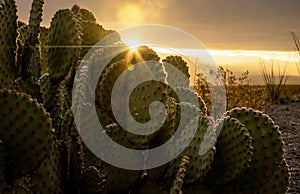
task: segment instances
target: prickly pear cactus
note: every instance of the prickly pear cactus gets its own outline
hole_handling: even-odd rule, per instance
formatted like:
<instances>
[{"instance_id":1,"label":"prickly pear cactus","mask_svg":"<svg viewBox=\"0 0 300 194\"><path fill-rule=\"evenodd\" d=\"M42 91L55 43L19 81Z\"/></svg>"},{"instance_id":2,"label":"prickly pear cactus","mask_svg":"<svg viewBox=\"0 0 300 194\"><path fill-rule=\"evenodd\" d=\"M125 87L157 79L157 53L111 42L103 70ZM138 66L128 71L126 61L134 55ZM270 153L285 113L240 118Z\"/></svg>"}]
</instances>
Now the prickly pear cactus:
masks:
<instances>
[{"instance_id":1,"label":"prickly pear cactus","mask_svg":"<svg viewBox=\"0 0 300 194\"><path fill-rule=\"evenodd\" d=\"M48 69L51 80L55 83L61 82L66 76L72 67L76 67L78 63L79 56L80 56L82 40L81 26L79 21L71 10L65 9L66 10L61 10L56 13L51 22L50 27L48 43L49 48L48 51Z\"/></svg>"},{"instance_id":2,"label":"prickly pear cactus","mask_svg":"<svg viewBox=\"0 0 300 194\"><path fill-rule=\"evenodd\" d=\"M21 57L20 55L21 59L19 66L20 66L20 74L24 77L26 77L31 76L35 78L39 78L41 73L41 66L40 45L39 37L40 31L40 24L42 20L42 17L44 0L36 0L32 2L32 9L31 7L29 22L28 27L25 33L25 38L22 50Z\"/></svg>"},{"instance_id":3,"label":"prickly pear cactus","mask_svg":"<svg viewBox=\"0 0 300 194\"><path fill-rule=\"evenodd\" d=\"M202 181L207 173L210 169L211 164L213 161L213 157L215 150L214 144L215 144L214 132L210 125L211 125L210 121L205 117L200 117L197 124L197 119L193 120L193 118L188 124L183 132L184 133L191 133L191 132L195 125L198 126L195 134L192 138L191 142L188 146L177 158L172 161L169 169L166 174L166 178L172 180L175 176L182 157L185 155L189 157L189 164L187 168L186 176L185 181L187 183L192 183L198 181ZM176 142L174 146L179 146L184 142ZM183 141L190 141L190 139L183 139ZM183 138L185 136L190 137L184 134L183 133Z\"/></svg>"},{"instance_id":4,"label":"prickly pear cactus","mask_svg":"<svg viewBox=\"0 0 300 194\"><path fill-rule=\"evenodd\" d=\"M80 184L80 190L87 194L102 193L103 189L104 190L106 183L105 175L99 171L96 167L92 166L87 166L89 167L86 167L81 177L82 180Z\"/></svg>"},{"instance_id":5,"label":"prickly pear cactus","mask_svg":"<svg viewBox=\"0 0 300 194\"><path fill-rule=\"evenodd\" d=\"M177 171L176 179L174 181L172 189L170 190L170 194L182 194L182 188L184 181L184 180L186 173L190 158L187 156L183 156L181 159L181 164L179 166L178 173Z\"/></svg>"},{"instance_id":6,"label":"prickly pear cactus","mask_svg":"<svg viewBox=\"0 0 300 194\"><path fill-rule=\"evenodd\" d=\"M283 159L283 146L281 134L278 127L269 116L262 113L258 111L254 111L253 109L240 108L236 108L227 113L231 117L236 118L242 123L243 123L248 130L253 142L253 154L249 166L246 170L241 177L236 178L232 183L227 185L228 187L241 192L247 192L254 191L262 185L266 184L274 175Z\"/></svg>"},{"instance_id":7,"label":"prickly pear cactus","mask_svg":"<svg viewBox=\"0 0 300 194\"><path fill-rule=\"evenodd\" d=\"M41 65L41 75L43 75L48 72L48 48L47 46L48 42L49 28L43 27L41 27L40 30L40 38L39 36L40 45Z\"/></svg>"},{"instance_id":8,"label":"prickly pear cactus","mask_svg":"<svg viewBox=\"0 0 300 194\"><path fill-rule=\"evenodd\" d=\"M170 68L170 66L166 66L165 65L167 73L173 76L168 76L167 80L169 84L171 84L173 85L177 83L183 83L185 88L187 88L189 87L189 83L188 82L184 83L184 82L186 81L178 79L182 76L178 75L178 72L182 72L185 76L185 77L189 78L190 77L187 64L180 56L169 56L165 59L164 58L163 63L166 63L172 65L173 68ZM178 71L179 70L181 71Z\"/></svg>"},{"instance_id":9,"label":"prickly pear cactus","mask_svg":"<svg viewBox=\"0 0 300 194\"><path fill-rule=\"evenodd\" d=\"M95 56L89 56L94 63L90 63L85 57L91 47L114 31L105 29L97 23L93 13L76 5L69 9L58 10L53 17L49 28L41 27L44 0L33 0L28 24L17 20L15 0L2 0L0 7L0 118L0 193L154 193L285 193L289 184L289 169L283 157L282 139L278 128L268 116L252 109L238 108L228 111L221 120L216 123L212 121L204 101L192 90L188 80L183 80L181 76L190 77L187 63L180 56L169 56L162 60L154 50L146 46L140 46L133 51L121 42L120 36L115 32L113 41L106 39L105 43L121 46L125 50L110 61L99 78L95 91L91 91L89 76L94 76L99 62L97 55L111 54L109 49L101 48L95 51ZM151 149L161 145L172 139L180 125L185 129L179 134L181 138L174 141L167 151L172 154L183 143L189 143L174 160L160 167L136 171L121 169L106 163L94 155L82 141L75 122L78 118L86 116L80 127L85 130L96 129L89 120L90 110L94 104L100 122L103 126L105 132L114 142L131 149ZM143 72L148 69L158 81L146 81L134 88L128 100L129 112L125 117L126 125L121 125L115 117L111 103L112 91L119 77L125 72L131 74ZM132 122L146 123L152 118L157 119L166 117L158 130L148 135L134 134L124 129L131 126ZM141 75L120 82L122 91L126 91ZM71 97L74 79L80 80L76 93ZM89 99L92 94L96 96L95 102L81 103L80 98ZM124 106L124 98L120 96L115 99L119 106ZM126 161L134 163L146 162L146 155L136 161ZM74 78L80 63L84 64L79 71L79 76ZM157 111L160 105L165 107L165 112ZM145 61L151 61L152 66L143 66ZM106 154L112 149L108 146L103 148ZM126 120L130 113L133 120ZM193 98L199 101L190 104ZM156 101L162 103L157 106ZM124 162L130 158L125 157Z\"/></svg>"},{"instance_id":10,"label":"prickly pear cactus","mask_svg":"<svg viewBox=\"0 0 300 194\"><path fill-rule=\"evenodd\" d=\"M17 47L16 43L17 31L17 9L14 0L7 0L1 1L0 10L0 18L1 18L0 22L1 26L0 33L0 40L1 44L0 51L0 78L1 76L0 83L0 88L8 88L8 89L12 88L13 81L16 76L15 51Z\"/></svg>"},{"instance_id":11,"label":"prickly pear cactus","mask_svg":"<svg viewBox=\"0 0 300 194\"><path fill-rule=\"evenodd\" d=\"M50 115L45 110L43 106L26 94L15 91L7 90L1 90L0 93L1 118L0 133L0 138L3 142L3 148L6 155L5 160L5 178L8 180L12 180L23 176L39 166L47 156L51 146L52 136L52 127Z\"/></svg>"},{"instance_id":12,"label":"prickly pear cactus","mask_svg":"<svg viewBox=\"0 0 300 194\"><path fill-rule=\"evenodd\" d=\"M218 122L218 126L222 127L220 134L218 137L216 145L216 153L214 156L214 161L211 166L211 169L208 174L206 178L207 182L214 185L222 185L240 176L245 170L248 166L251 160L253 153L252 139L246 127L238 120L230 117L226 117Z\"/></svg>"},{"instance_id":13,"label":"prickly pear cactus","mask_svg":"<svg viewBox=\"0 0 300 194\"><path fill-rule=\"evenodd\" d=\"M67 169L67 161L64 156L66 155L66 151L65 147L63 147L61 142L55 141L51 146L51 148L49 152L48 150L49 155L48 156L38 168L33 171L31 175L32 179L32 192L35 193L66 193L66 183L67 183L66 179L67 173L66 175Z\"/></svg>"}]
</instances>

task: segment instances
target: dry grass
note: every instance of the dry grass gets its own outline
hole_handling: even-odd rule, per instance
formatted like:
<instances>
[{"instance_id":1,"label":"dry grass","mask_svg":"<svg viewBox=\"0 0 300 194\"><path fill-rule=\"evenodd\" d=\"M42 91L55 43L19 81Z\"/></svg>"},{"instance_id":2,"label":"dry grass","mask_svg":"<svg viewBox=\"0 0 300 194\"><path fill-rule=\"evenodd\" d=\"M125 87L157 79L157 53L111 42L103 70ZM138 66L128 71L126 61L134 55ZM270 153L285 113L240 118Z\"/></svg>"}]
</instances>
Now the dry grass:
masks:
<instances>
[{"instance_id":1,"label":"dry grass","mask_svg":"<svg viewBox=\"0 0 300 194\"><path fill-rule=\"evenodd\" d=\"M298 63L296 62L297 69L298 71L299 76L300 74L300 44L299 40L297 36L294 32L291 32L292 37L297 51L298 51L299 55L299 59Z\"/></svg>"},{"instance_id":2,"label":"dry grass","mask_svg":"<svg viewBox=\"0 0 300 194\"><path fill-rule=\"evenodd\" d=\"M281 65L278 60L276 63L274 60L272 60L268 62L262 60L260 61L262 76L263 74L263 78L266 88L266 90L268 94L268 100L273 103L279 103L280 98L285 86L286 82L288 78L288 74L286 70L287 68L287 64L283 65L283 69L281 69ZM278 72L276 74L275 70L275 66L277 66L277 68Z\"/></svg>"},{"instance_id":3,"label":"dry grass","mask_svg":"<svg viewBox=\"0 0 300 194\"><path fill-rule=\"evenodd\" d=\"M274 103L269 100L268 88L264 85L251 85L251 79L249 79L249 72L247 71L240 75L236 75L228 68L220 68L223 75L226 85L227 109L229 110L236 107L246 107L264 111L263 104ZM300 85L286 85L280 89L280 94L276 103L283 104L289 103L293 99L300 98ZM210 93L207 84L199 73L197 76L196 88L195 86L196 91L202 98L206 103L209 109L211 102Z\"/></svg>"}]
</instances>

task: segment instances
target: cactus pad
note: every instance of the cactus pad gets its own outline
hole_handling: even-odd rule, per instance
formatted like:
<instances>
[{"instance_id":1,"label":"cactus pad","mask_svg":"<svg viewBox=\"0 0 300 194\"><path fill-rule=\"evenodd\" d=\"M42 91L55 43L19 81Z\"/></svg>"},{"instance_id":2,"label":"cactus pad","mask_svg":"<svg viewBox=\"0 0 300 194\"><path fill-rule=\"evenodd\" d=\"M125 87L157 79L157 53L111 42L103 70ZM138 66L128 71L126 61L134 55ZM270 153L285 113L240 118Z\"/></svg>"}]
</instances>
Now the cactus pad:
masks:
<instances>
[{"instance_id":1,"label":"cactus pad","mask_svg":"<svg viewBox=\"0 0 300 194\"><path fill-rule=\"evenodd\" d=\"M68 73L72 66L76 66L78 61L81 50L81 45L82 41L81 34L81 28L80 23L71 10L64 9L66 10L59 10L54 16L51 22L50 27L48 45L49 43L48 56L48 70L52 81L56 83L62 81Z\"/></svg>"},{"instance_id":2,"label":"cactus pad","mask_svg":"<svg viewBox=\"0 0 300 194\"><path fill-rule=\"evenodd\" d=\"M240 108L236 108L227 113L230 117L236 118L242 123L243 123L249 132L253 142L253 155L249 164L249 166L243 174L243 176L235 179L230 183L225 186L234 187L231 189L238 191L247 191L249 192L255 190L261 186L265 184L272 178L273 174L279 167L279 165L283 158L283 144L281 134L278 126L274 124L273 120L268 116L258 111L254 111L253 109Z\"/></svg>"},{"instance_id":3,"label":"cactus pad","mask_svg":"<svg viewBox=\"0 0 300 194\"><path fill-rule=\"evenodd\" d=\"M88 10L83 8L80 8L81 18L83 21L87 21L96 22L96 18L94 14Z\"/></svg>"},{"instance_id":4,"label":"cactus pad","mask_svg":"<svg viewBox=\"0 0 300 194\"><path fill-rule=\"evenodd\" d=\"M14 180L11 184L6 184L5 187L1 190L0 191L3 194L10 194L14 193L19 194L32 194L31 182L31 178L28 174L27 176L22 177Z\"/></svg>"},{"instance_id":5,"label":"cactus pad","mask_svg":"<svg viewBox=\"0 0 300 194\"><path fill-rule=\"evenodd\" d=\"M33 0L32 5L30 13L29 23L25 41L24 46L24 50L21 67L23 72L23 76L27 73L33 77L38 78L40 77L41 71L41 64L40 43L39 38L40 28L40 24L42 20L42 16L43 10L44 0Z\"/></svg>"},{"instance_id":6,"label":"cactus pad","mask_svg":"<svg viewBox=\"0 0 300 194\"><path fill-rule=\"evenodd\" d=\"M180 101L177 96L180 96L184 98L180 100L183 102L188 102L193 104L197 106L198 104L198 107L203 115L203 116L207 116L207 108L205 103L200 96L197 95L194 90L190 89L191 88L181 87L177 87L173 90L176 92L168 94L177 100L175 101ZM198 99L198 102L194 100L197 99ZM175 93L178 95L174 96Z\"/></svg>"},{"instance_id":7,"label":"cactus pad","mask_svg":"<svg viewBox=\"0 0 300 194\"><path fill-rule=\"evenodd\" d=\"M92 166L88 166L84 171L82 177L82 181L80 185L80 189L81 193L89 194L102 193L105 187L106 179L105 180L105 175L100 172L96 167Z\"/></svg>"},{"instance_id":8,"label":"cactus pad","mask_svg":"<svg viewBox=\"0 0 300 194\"><path fill-rule=\"evenodd\" d=\"M112 91L114 84L120 75L126 70L127 70L128 65L127 61L123 60L120 61L112 64L104 70L103 74L102 75L99 80L96 90L96 105L99 105L99 107L107 112L106 114L110 116L112 118L114 118L110 104L111 104L111 97Z\"/></svg>"},{"instance_id":9,"label":"cactus pad","mask_svg":"<svg viewBox=\"0 0 300 194\"><path fill-rule=\"evenodd\" d=\"M17 14L16 16L17 11L15 3L15 0L6 0L2 1L1 0L0 11L0 53L0 88L6 88L11 89L15 75L16 70L15 63L15 53L17 46L16 47L17 27Z\"/></svg>"},{"instance_id":10,"label":"cactus pad","mask_svg":"<svg viewBox=\"0 0 300 194\"><path fill-rule=\"evenodd\" d=\"M176 85L177 83L184 84L184 87L189 87L189 83L187 82L186 84L185 80L180 80L179 81L180 77L178 73L174 68L170 68L166 63L173 66L177 69L184 74L187 79L188 80L190 76L189 73L187 63L179 56L168 56L167 58L163 60L163 62L165 65L165 69L168 75L171 75L167 77L167 81L169 84Z\"/></svg>"},{"instance_id":11,"label":"cactus pad","mask_svg":"<svg viewBox=\"0 0 300 194\"><path fill-rule=\"evenodd\" d=\"M41 62L41 73L42 75L48 72L48 41L49 29L45 27L41 27L40 31L40 35L39 39L40 43Z\"/></svg>"},{"instance_id":12,"label":"cactus pad","mask_svg":"<svg viewBox=\"0 0 300 194\"><path fill-rule=\"evenodd\" d=\"M250 135L248 131L243 124L234 118L226 117L219 121L218 125L222 125L222 130L217 140L216 147L216 153L210 170L206 178L210 185L222 185L228 182L241 175L248 166L251 160L253 152L252 141Z\"/></svg>"},{"instance_id":13,"label":"cactus pad","mask_svg":"<svg viewBox=\"0 0 300 194\"><path fill-rule=\"evenodd\" d=\"M276 193L283 194L287 192L287 189L289 185L290 177L288 166L286 162L286 160L282 160L278 168L274 173L271 179L266 184L262 186L257 190L256 189L255 193L260 194L258 193L271 194Z\"/></svg>"},{"instance_id":14,"label":"cactus pad","mask_svg":"<svg viewBox=\"0 0 300 194\"><path fill-rule=\"evenodd\" d=\"M42 21L42 16L43 10L44 0L33 0L31 10L30 12L29 27L27 34L26 40L28 41L29 45L34 45L39 43L38 38L38 36L40 32L40 24Z\"/></svg>"},{"instance_id":15,"label":"cactus pad","mask_svg":"<svg viewBox=\"0 0 300 194\"><path fill-rule=\"evenodd\" d=\"M132 53L133 55L133 57L131 62L134 64L138 63L152 60L159 61L160 59L160 58L154 50L146 46L140 46Z\"/></svg>"},{"instance_id":16,"label":"cactus pad","mask_svg":"<svg viewBox=\"0 0 300 194\"><path fill-rule=\"evenodd\" d=\"M170 194L182 194L182 188L184 181L185 176L189 161L189 157L185 156L184 155L181 159L181 163L178 170L176 177L174 181L173 186L170 191Z\"/></svg>"},{"instance_id":17,"label":"cactus pad","mask_svg":"<svg viewBox=\"0 0 300 194\"><path fill-rule=\"evenodd\" d=\"M190 158L189 165L187 169L185 181L187 184L203 180L205 175L206 175L210 168L210 166L213 160L213 156L215 152L215 146L214 148L215 140L215 136L214 129L208 118L200 116L197 130L192 140L185 138L179 142L175 142L175 146L182 143L182 141L191 141L187 148L175 159L170 163L170 167L166 175L166 178L174 178L182 156L185 155ZM195 121L191 118L189 123L183 132L184 137L184 133L191 133L192 129L190 128L195 125Z\"/></svg>"},{"instance_id":18,"label":"cactus pad","mask_svg":"<svg viewBox=\"0 0 300 194\"><path fill-rule=\"evenodd\" d=\"M1 117L0 134L0 138L4 142L3 146L6 153L6 178L10 179L20 177L24 175L40 165L47 155L50 149L52 137L51 130L52 132L51 120L42 105L38 104L36 100L25 94L14 91L0 90L0 106L1 108L0 113Z\"/></svg>"},{"instance_id":19,"label":"cactus pad","mask_svg":"<svg viewBox=\"0 0 300 194\"><path fill-rule=\"evenodd\" d=\"M18 91L18 92L22 92L28 94L33 97L37 99L40 102L42 102L40 91L40 87L38 81L35 77L29 77L23 78L25 77L20 77L14 81L14 89Z\"/></svg>"},{"instance_id":20,"label":"cactus pad","mask_svg":"<svg viewBox=\"0 0 300 194\"><path fill-rule=\"evenodd\" d=\"M33 193L65 193L66 188L65 186L67 174L66 175L67 169L67 159L64 157L67 155L66 148L63 143L56 141L54 141L52 146L51 147L50 152L48 156L38 168L33 172L31 176L32 176Z\"/></svg>"}]
</instances>

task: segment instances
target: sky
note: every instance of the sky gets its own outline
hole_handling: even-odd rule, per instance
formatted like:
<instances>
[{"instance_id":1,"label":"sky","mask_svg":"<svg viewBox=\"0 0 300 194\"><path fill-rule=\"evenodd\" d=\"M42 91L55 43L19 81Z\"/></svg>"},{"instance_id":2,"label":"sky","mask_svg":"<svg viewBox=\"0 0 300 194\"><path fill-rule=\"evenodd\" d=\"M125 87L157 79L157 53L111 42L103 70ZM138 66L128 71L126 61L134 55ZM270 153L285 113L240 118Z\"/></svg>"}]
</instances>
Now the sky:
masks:
<instances>
[{"instance_id":1,"label":"sky","mask_svg":"<svg viewBox=\"0 0 300 194\"><path fill-rule=\"evenodd\" d=\"M212 49L241 50L292 50L294 47L289 31L294 31L300 34L300 24L299 20L300 14L300 0L196 0L104 0L45 0L43 24L48 25L55 12L59 9L72 7L75 3L92 11L97 16L97 21L105 27L112 28L120 28L141 23L153 23L170 25L186 31L197 37L205 46ZM31 3L31 0L17 0L19 15L20 20L28 21L28 16ZM126 21L127 18L133 22ZM134 16L137 12L137 17Z\"/></svg>"},{"instance_id":2,"label":"sky","mask_svg":"<svg viewBox=\"0 0 300 194\"><path fill-rule=\"evenodd\" d=\"M183 30L193 35L209 50L228 50L227 55L224 51L222 61L219 52L217 58L219 63L227 63L226 58L231 57L236 54L239 59L247 61L251 56L253 60L258 58L250 54L245 58L245 52L242 56L235 51L255 51L259 50L264 51L294 51L295 47L290 32L293 31L300 37L300 0L104 0L45 0L43 21L43 25L48 26L55 12L59 9L70 8L75 4L90 10L95 14L98 23L109 29L113 29L117 30L134 25L143 24L163 24L172 26ZM18 8L19 19L23 21L28 21L29 12L31 4L31 0L16 0ZM289 53L285 56L294 60L293 54ZM295 74L295 67L291 66L291 74ZM231 50L233 52L228 54Z\"/></svg>"}]
</instances>

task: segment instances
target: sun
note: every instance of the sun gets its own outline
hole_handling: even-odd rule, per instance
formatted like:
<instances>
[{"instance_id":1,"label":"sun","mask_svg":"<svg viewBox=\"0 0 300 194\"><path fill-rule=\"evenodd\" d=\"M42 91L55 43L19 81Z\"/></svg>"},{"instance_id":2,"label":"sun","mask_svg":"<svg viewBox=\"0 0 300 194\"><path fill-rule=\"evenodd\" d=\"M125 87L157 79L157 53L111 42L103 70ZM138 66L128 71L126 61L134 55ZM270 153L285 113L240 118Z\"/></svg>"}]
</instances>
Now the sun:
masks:
<instances>
[{"instance_id":1,"label":"sun","mask_svg":"<svg viewBox=\"0 0 300 194\"><path fill-rule=\"evenodd\" d=\"M127 45L128 45L128 46L131 50L136 51L138 47L143 45L143 42L137 37L122 37L122 41Z\"/></svg>"},{"instance_id":2,"label":"sun","mask_svg":"<svg viewBox=\"0 0 300 194\"><path fill-rule=\"evenodd\" d=\"M118 22L122 24L122 25L129 26L134 25L141 24L145 21L144 20L145 15L142 9L137 5L133 3L128 3L124 5L117 11L116 15Z\"/></svg>"}]
</instances>

